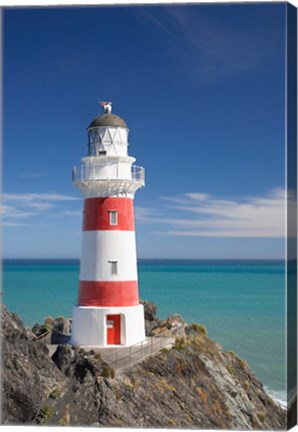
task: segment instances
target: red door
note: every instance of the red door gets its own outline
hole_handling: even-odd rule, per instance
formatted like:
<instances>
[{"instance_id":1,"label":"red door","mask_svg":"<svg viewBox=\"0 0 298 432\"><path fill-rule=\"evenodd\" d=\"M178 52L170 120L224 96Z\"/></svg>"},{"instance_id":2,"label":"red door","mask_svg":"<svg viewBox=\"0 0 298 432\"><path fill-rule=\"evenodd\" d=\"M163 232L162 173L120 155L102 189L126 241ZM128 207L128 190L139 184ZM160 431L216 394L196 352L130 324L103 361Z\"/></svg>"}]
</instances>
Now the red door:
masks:
<instances>
[{"instance_id":1,"label":"red door","mask_svg":"<svg viewBox=\"0 0 298 432\"><path fill-rule=\"evenodd\" d=\"M106 316L107 324L107 344L110 345L115 345L120 344L121 334L121 326L120 324L121 320L121 316L119 315L108 315Z\"/></svg>"}]
</instances>

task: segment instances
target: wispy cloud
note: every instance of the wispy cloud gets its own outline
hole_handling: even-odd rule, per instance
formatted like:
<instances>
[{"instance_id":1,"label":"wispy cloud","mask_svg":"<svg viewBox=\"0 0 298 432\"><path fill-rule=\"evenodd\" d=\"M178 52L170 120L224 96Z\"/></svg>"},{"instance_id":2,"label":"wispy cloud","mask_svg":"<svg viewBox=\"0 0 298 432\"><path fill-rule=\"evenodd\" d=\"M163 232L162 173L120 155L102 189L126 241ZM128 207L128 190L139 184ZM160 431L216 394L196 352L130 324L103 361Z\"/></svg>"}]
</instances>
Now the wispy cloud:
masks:
<instances>
[{"instance_id":1,"label":"wispy cloud","mask_svg":"<svg viewBox=\"0 0 298 432\"><path fill-rule=\"evenodd\" d=\"M174 236L197 237L245 237L282 238L285 236L286 224L286 198L284 190L280 189L273 189L265 196L249 196L235 199L231 198L227 199L219 198L203 193L185 193L184 195L176 197L162 197L163 203L159 210L149 209L143 209L140 215L136 214L140 219L141 222L158 224L162 227L166 224L166 229L157 231L160 234Z\"/></svg>"},{"instance_id":2,"label":"wispy cloud","mask_svg":"<svg viewBox=\"0 0 298 432\"><path fill-rule=\"evenodd\" d=\"M26 223L19 222L7 221L3 221L2 224L3 227L23 227L27 225Z\"/></svg>"},{"instance_id":3,"label":"wispy cloud","mask_svg":"<svg viewBox=\"0 0 298 432\"><path fill-rule=\"evenodd\" d=\"M274 30L257 26L249 31L235 27L230 27L224 20L206 15L203 11L190 5L181 7L177 5L166 7L162 9L144 10L143 16L153 24L160 31L167 35L172 42L172 53L174 58L179 58L181 67L187 66L187 70L201 82L205 83L240 73L247 73L257 70L275 67L274 59L278 59L277 51L281 48L271 41L275 38Z\"/></svg>"},{"instance_id":4,"label":"wispy cloud","mask_svg":"<svg viewBox=\"0 0 298 432\"><path fill-rule=\"evenodd\" d=\"M286 204L290 210L295 208L295 196L289 194L287 198L283 189L277 188L270 191L263 196L252 196L220 198L203 192L190 192L177 196L161 197L161 205L157 207L136 206L135 210L136 222L143 224L152 224L159 229L154 232L167 236L188 237L249 237L272 238L284 238L286 229ZM4 194L1 209L3 226L14 227L28 225L31 221L40 223L40 216L45 215L49 216L58 215L81 217L81 209L68 207L72 201L75 205L80 198L67 195L52 193L43 193L37 194L33 193L19 194ZM290 216L295 213L290 211ZM34 218L38 215L38 220Z\"/></svg>"},{"instance_id":5,"label":"wispy cloud","mask_svg":"<svg viewBox=\"0 0 298 432\"><path fill-rule=\"evenodd\" d=\"M44 200L53 201L71 201L78 200L79 198L72 196L55 193L51 192L49 193L19 193L15 194L5 193L3 195L3 199L5 200L22 201L31 202L35 200L40 200L40 201Z\"/></svg>"},{"instance_id":6,"label":"wispy cloud","mask_svg":"<svg viewBox=\"0 0 298 432\"><path fill-rule=\"evenodd\" d=\"M75 201L79 199L79 198L67 195L59 194L51 192L52 193L3 193L2 198L1 213L3 226L14 227L27 225L29 219L44 214L50 215L52 210L62 212L63 210L62 206L64 202Z\"/></svg>"},{"instance_id":7,"label":"wispy cloud","mask_svg":"<svg viewBox=\"0 0 298 432\"><path fill-rule=\"evenodd\" d=\"M75 216L80 216L81 218L82 214L82 210L65 210L62 212L64 215Z\"/></svg>"},{"instance_id":8,"label":"wispy cloud","mask_svg":"<svg viewBox=\"0 0 298 432\"><path fill-rule=\"evenodd\" d=\"M153 208L151 208L140 206L136 206L135 209L135 217L138 223L151 223L154 221L158 221L162 214L161 212Z\"/></svg>"},{"instance_id":9,"label":"wispy cloud","mask_svg":"<svg viewBox=\"0 0 298 432\"><path fill-rule=\"evenodd\" d=\"M0 209L2 217L6 217L7 216L11 218L16 219L14 218L21 219L26 218L31 216L34 215L34 212L30 211L25 211L15 207L15 206L10 205L2 204Z\"/></svg>"}]
</instances>

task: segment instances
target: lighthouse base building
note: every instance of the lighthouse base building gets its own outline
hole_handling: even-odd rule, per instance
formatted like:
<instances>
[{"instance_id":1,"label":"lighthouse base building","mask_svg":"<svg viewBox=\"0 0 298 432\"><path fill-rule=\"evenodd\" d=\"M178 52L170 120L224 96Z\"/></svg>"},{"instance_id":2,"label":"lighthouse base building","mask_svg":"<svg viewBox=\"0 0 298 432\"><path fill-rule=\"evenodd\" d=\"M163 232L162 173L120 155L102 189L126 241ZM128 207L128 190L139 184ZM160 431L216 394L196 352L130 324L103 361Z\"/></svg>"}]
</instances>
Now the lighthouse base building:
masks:
<instances>
[{"instance_id":1,"label":"lighthouse base building","mask_svg":"<svg viewBox=\"0 0 298 432\"><path fill-rule=\"evenodd\" d=\"M88 129L88 156L82 158L81 165L73 169L73 182L81 191L84 197L84 208L78 303L73 310L72 335L71 344L103 347L118 346L129 346L145 341L145 332L144 309L139 300L133 199L136 190L144 185L144 168L134 166L135 159L128 155L128 128L123 119L111 113L111 103L103 103L104 113L93 120Z\"/></svg>"},{"instance_id":2,"label":"lighthouse base building","mask_svg":"<svg viewBox=\"0 0 298 432\"><path fill-rule=\"evenodd\" d=\"M79 306L74 308L73 313L72 344L106 347L113 345L130 346L136 344L145 340L144 319L144 312L143 305L139 305L134 307L111 308L97 307L89 307Z\"/></svg>"}]
</instances>

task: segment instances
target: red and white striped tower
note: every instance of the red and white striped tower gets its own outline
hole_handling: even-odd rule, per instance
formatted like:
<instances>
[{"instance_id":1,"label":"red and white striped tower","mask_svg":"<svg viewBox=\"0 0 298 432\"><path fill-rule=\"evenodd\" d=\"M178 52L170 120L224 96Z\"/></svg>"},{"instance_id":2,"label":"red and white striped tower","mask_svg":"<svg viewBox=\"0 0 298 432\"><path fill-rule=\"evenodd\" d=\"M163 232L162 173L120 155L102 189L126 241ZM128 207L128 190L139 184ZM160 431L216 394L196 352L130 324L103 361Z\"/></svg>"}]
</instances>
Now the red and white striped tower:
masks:
<instances>
[{"instance_id":1,"label":"red and white striped tower","mask_svg":"<svg viewBox=\"0 0 298 432\"><path fill-rule=\"evenodd\" d=\"M139 304L137 266L133 200L136 190L144 185L144 169L133 165L136 159L128 155L128 128L124 120L112 113L111 102L102 102L104 113L93 120L88 128L88 156L81 159L81 165L73 169L73 184L80 189L84 197L83 231L78 304L73 308L72 344L97 346L104 347L114 345L130 346L145 340L144 311L143 306Z\"/></svg>"}]
</instances>

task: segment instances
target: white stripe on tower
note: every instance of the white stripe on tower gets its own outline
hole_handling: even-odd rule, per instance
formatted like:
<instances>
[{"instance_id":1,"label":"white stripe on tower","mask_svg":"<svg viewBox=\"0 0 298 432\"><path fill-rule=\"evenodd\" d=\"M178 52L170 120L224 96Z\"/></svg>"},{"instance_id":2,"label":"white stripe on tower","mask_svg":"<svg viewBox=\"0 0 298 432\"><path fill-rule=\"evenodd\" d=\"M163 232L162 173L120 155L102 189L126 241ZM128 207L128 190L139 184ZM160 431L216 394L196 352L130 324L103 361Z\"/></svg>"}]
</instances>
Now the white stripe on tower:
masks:
<instances>
[{"instance_id":1,"label":"white stripe on tower","mask_svg":"<svg viewBox=\"0 0 298 432\"><path fill-rule=\"evenodd\" d=\"M114 231L105 230L101 231L84 231L82 237L82 247L80 273L80 280L87 281L137 281L137 267L135 241L135 231ZM111 268L111 262L117 262L117 273L112 275Z\"/></svg>"}]
</instances>

